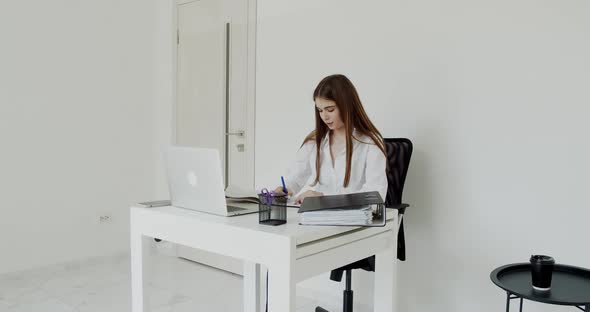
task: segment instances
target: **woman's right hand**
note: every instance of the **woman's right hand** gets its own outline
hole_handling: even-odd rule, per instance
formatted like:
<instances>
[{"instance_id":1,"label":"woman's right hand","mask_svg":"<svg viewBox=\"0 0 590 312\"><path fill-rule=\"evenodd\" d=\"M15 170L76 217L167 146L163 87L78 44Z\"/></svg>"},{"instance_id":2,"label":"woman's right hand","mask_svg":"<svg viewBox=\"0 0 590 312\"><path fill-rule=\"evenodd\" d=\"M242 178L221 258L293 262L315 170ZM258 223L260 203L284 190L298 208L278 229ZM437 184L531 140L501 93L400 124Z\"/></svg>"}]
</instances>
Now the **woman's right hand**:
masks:
<instances>
[{"instance_id":1,"label":"woman's right hand","mask_svg":"<svg viewBox=\"0 0 590 312\"><path fill-rule=\"evenodd\" d=\"M274 191L276 193L280 195L284 195L285 193L284 194L283 188L282 186L278 186ZM289 197L293 195L293 192L289 191L288 190L288 194L287 194Z\"/></svg>"}]
</instances>

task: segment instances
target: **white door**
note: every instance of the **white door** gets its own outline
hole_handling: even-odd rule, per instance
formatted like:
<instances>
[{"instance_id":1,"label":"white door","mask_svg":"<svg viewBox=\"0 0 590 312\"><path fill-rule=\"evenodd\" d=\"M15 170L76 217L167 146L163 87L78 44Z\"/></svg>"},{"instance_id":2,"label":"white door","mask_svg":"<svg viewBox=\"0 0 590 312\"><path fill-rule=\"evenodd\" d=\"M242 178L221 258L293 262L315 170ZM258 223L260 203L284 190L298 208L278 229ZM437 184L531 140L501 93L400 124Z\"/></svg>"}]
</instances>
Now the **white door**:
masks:
<instances>
[{"instance_id":1,"label":"white door","mask_svg":"<svg viewBox=\"0 0 590 312\"><path fill-rule=\"evenodd\" d=\"M177 5L178 42L177 63L176 143L180 145L216 148L220 151L225 185L234 185L244 189L253 189L254 185L254 85L253 81L254 43L248 44L255 24L250 16L250 29L248 1L240 0L199 0Z\"/></svg>"},{"instance_id":2,"label":"white door","mask_svg":"<svg viewBox=\"0 0 590 312\"><path fill-rule=\"evenodd\" d=\"M237 186L245 190L254 190L254 140L255 50L256 0L198 0L194 1L178 0L185 2L177 4L177 27L178 31L177 64L176 143L180 145L216 148L220 151L226 185ZM224 257L179 245L177 249L177 256L242 275L243 266L242 261L228 257Z\"/></svg>"}]
</instances>

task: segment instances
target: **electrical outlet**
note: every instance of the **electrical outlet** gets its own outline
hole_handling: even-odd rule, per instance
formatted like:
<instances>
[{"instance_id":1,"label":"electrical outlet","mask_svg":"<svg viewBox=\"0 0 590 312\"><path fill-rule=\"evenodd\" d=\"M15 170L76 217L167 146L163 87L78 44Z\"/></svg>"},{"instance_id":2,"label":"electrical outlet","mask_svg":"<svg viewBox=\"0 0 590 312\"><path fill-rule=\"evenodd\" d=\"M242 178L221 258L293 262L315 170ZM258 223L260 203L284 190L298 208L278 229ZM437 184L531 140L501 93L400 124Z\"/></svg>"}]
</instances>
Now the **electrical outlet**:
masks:
<instances>
[{"instance_id":1,"label":"electrical outlet","mask_svg":"<svg viewBox=\"0 0 590 312\"><path fill-rule=\"evenodd\" d=\"M110 215L101 215L99 218L99 222L102 223L110 223L112 219Z\"/></svg>"}]
</instances>

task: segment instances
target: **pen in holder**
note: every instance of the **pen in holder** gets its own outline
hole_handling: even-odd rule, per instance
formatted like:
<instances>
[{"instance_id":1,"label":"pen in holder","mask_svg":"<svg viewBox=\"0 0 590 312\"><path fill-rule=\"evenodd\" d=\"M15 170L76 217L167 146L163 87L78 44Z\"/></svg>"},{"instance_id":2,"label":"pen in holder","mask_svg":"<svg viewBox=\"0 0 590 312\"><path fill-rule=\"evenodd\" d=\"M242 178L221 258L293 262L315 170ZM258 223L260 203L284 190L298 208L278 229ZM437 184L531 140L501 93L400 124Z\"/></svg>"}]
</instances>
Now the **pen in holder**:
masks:
<instances>
[{"instance_id":1,"label":"pen in holder","mask_svg":"<svg viewBox=\"0 0 590 312\"><path fill-rule=\"evenodd\" d=\"M263 189L259 195L259 224L272 225L274 226L284 224L286 223L287 215L287 195L281 194L277 194L273 192L269 192L267 189Z\"/></svg>"}]
</instances>

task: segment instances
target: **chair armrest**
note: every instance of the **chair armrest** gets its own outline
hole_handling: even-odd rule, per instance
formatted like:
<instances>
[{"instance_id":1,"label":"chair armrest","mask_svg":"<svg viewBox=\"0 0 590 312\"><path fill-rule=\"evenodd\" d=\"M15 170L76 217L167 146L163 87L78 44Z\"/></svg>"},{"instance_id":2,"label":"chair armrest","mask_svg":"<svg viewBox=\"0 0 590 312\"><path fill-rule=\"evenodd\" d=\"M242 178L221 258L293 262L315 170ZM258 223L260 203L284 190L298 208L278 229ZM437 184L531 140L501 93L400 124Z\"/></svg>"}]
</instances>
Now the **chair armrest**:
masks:
<instances>
[{"instance_id":1,"label":"chair armrest","mask_svg":"<svg viewBox=\"0 0 590 312\"><path fill-rule=\"evenodd\" d=\"M401 204L389 206L385 208L388 208L397 209L399 215L403 215L405 213L405 209L408 207L410 207L410 205L405 203L401 203Z\"/></svg>"}]
</instances>

